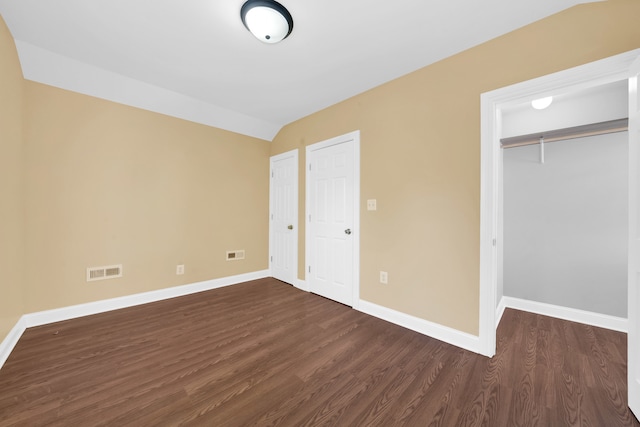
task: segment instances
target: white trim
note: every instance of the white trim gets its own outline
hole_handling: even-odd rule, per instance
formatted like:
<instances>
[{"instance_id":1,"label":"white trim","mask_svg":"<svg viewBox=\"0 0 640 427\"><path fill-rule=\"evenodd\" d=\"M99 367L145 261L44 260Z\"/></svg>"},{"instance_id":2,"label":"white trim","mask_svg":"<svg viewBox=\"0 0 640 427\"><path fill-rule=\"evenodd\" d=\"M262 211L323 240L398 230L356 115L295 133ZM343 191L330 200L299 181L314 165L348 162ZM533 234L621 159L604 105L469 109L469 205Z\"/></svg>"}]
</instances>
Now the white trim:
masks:
<instances>
[{"instance_id":1,"label":"white trim","mask_svg":"<svg viewBox=\"0 0 640 427\"><path fill-rule=\"evenodd\" d=\"M362 312L403 327L444 342L473 352L478 353L479 341L478 337L467 333L413 316L385 307L366 301L360 299L358 310Z\"/></svg>"},{"instance_id":2,"label":"white trim","mask_svg":"<svg viewBox=\"0 0 640 427\"><path fill-rule=\"evenodd\" d=\"M200 282L142 293L55 309L32 313L23 315L15 326L0 344L0 368L1 368L26 328L42 325L110 311L163 300L187 295L264 278L270 277L269 269L254 272Z\"/></svg>"},{"instance_id":3,"label":"white trim","mask_svg":"<svg viewBox=\"0 0 640 427\"><path fill-rule=\"evenodd\" d=\"M23 74L25 79L99 98L222 129L269 141L273 140L283 124L273 123L220 107L213 104L78 61L20 40L15 40Z\"/></svg>"},{"instance_id":4,"label":"white trim","mask_svg":"<svg viewBox=\"0 0 640 427\"><path fill-rule=\"evenodd\" d=\"M498 218L495 214L498 194L499 193L497 174L488 174L483 171L494 171L501 162L497 159L500 154L500 150L486 149L484 141L492 141L499 132L499 128L497 124L496 113L493 102L486 94L481 94L481 139L482 143L481 156L481 180L480 243L480 264L479 323L479 337L480 353L491 358L496 353L496 327L495 310L497 298L498 276L497 260Z\"/></svg>"},{"instance_id":5,"label":"white trim","mask_svg":"<svg viewBox=\"0 0 640 427\"><path fill-rule=\"evenodd\" d=\"M293 218L293 224L295 236L293 251L293 275L291 284L295 286L298 274L297 272L298 264L299 217L299 150L295 149L284 153L270 157L269 184L269 253L268 264L271 268L272 264L271 259L273 255L273 221L271 217L273 214L273 170L273 163L293 156L295 167L295 177L293 185L293 204L295 211Z\"/></svg>"},{"instance_id":6,"label":"white trim","mask_svg":"<svg viewBox=\"0 0 640 427\"><path fill-rule=\"evenodd\" d=\"M640 275L640 232L639 227L640 207L640 94L638 86L640 82L640 56L630 67L628 86L628 102L629 124L628 141L629 153L628 216L628 279L627 288L628 302L627 376L628 406L636 417L640 416L640 343L638 317L640 313L640 301L639 297Z\"/></svg>"},{"instance_id":7,"label":"white trim","mask_svg":"<svg viewBox=\"0 0 640 427\"><path fill-rule=\"evenodd\" d=\"M356 238L354 239L353 270L353 308L358 310L360 306L360 241L361 237L360 214L360 178L361 170L360 159L361 155L360 148L360 131L358 130L349 134L354 138L354 181L353 185L354 197L353 215L354 227L356 231Z\"/></svg>"},{"instance_id":8,"label":"white trim","mask_svg":"<svg viewBox=\"0 0 640 427\"><path fill-rule=\"evenodd\" d=\"M305 280L299 279L297 279L297 281L295 285L294 286L299 289L306 292L310 292L310 291Z\"/></svg>"},{"instance_id":9,"label":"white trim","mask_svg":"<svg viewBox=\"0 0 640 427\"><path fill-rule=\"evenodd\" d=\"M308 276L311 248L310 228L308 222L308 217L310 209L310 184L309 170L311 159L311 152L317 150L338 144L353 141L354 147L354 159L353 170L354 174L353 189L353 229L355 235L353 241L353 267L352 265L353 281L352 308L357 309L360 302L360 169L360 129L352 132L307 146L305 153L306 158L305 167L305 280L307 284L307 289L310 290Z\"/></svg>"},{"instance_id":10,"label":"white trim","mask_svg":"<svg viewBox=\"0 0 640 427\"><path fill-rule=\"evenodd\" d=\"M2 367L8 358L12 351L15 346L26 329L26 322L23 315L8 334L2 342L0 342L0 369Z\"/></svg>"},{"instance_id":11,"label":"white trim","mask_svg":"<svg viewBox=\"0 0 640 427\"><path fill-rule=\"evenodd\" d=\"M205 281L163 289L82 304L38 312L25 315L26 327L40 326L46 324L114 310L182 296L232 285L262 278L269 277L269 270L255 272Z\"/></svg>"},{"instance_id":12,"label":"white trim","mask_svg":"<svg viewBox=\"0 0 640 427\"><path fill-rule=\"evenodd\" d=\"M504 314L505 309L507 308L506 305L506 301L504 295L500 300L498 304L498 306L496 310L496 328L497 328Z\"/></svg>"},{"instance_id":13,"label":"white trim","mask_svg":"<svg viewBox=\"0 0 640 427\"><path fill-rule=\"evenodd\" d=\"M500 305L506 308L511 308L547 316L575 322L626 333L628 329L628 320L624 318L555 305L512 297L503 296Z\"/></svg>"},{"instance_id":14,"label":"white trim","mask_svg":"<svg viewBox=\"0 0 640 427\"><path fill-rule=\"evenodd\" d=\"M500 134L500 112L502 108L563 92L576 91L629 78L629 66L640 53L640 49L635 50L535 79L481 94L481 170L480 291L480 306L479 333L481 354L491 356L495 354L497 302L503 295L497 295L499 273L502 268L502 237L500 231L502 217L500 196L502 185L502 156L499 144Z\"/></svg>"}]
</instances>

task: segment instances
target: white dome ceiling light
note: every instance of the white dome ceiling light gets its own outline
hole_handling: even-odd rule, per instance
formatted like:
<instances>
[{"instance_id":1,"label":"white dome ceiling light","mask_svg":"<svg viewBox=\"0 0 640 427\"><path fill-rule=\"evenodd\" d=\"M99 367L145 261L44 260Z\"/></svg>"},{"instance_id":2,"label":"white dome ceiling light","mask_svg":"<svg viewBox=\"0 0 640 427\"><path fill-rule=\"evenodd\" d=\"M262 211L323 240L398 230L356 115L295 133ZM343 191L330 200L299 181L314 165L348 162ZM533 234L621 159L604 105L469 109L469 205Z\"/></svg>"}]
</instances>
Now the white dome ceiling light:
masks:
<instances>
[{"instance_id":1,"label":"white dome ceiling light","mask_svg":"<svg viewBox=\"0 0 640 427\"><path fill-rule=\"evenodd\" d=\"M531 104L534 109L540 110L545 109L550 106L553 100L553 96L549 96L544 98L538 99L532 101Z\"/></svg>"},{"instance_id":2,"label":"white dome ceiling light","mask_svg":"<svg viewBox=\"0 0 640 427\"><path fill-rule=\"evenodd\" d=\"M290 14L284 6L277 2L272 0L249 0L241 7L241 19L246 28L257 38L262 42L271 44L279 42L289 36L293 28L293 20Z\"/></svg>"}]
</instances>

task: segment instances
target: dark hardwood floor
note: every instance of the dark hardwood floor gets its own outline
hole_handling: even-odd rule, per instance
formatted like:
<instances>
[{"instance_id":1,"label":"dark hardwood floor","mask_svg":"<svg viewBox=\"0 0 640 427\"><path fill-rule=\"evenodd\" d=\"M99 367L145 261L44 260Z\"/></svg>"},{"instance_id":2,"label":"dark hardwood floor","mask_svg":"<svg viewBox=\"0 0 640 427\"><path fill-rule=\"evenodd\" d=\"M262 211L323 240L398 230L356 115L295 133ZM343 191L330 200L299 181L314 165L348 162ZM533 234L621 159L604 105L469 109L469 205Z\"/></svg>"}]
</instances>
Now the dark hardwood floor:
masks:
<instances>
[{"instance_id":1,"label":"dark hardwood floor","mask_svg":"<svg viewBox=\"0 0 640 427\"><path fill-rule=\"evenodd\" d=\"M626 334L507 309L498 331L497 356L488 359L372 317L269 278L179 298L28 329L0 372L0 425L51 426L160 426L183 425L222 426L317 426L395 426L640 426L626 406Z\"/></svg>"}]
</instances>

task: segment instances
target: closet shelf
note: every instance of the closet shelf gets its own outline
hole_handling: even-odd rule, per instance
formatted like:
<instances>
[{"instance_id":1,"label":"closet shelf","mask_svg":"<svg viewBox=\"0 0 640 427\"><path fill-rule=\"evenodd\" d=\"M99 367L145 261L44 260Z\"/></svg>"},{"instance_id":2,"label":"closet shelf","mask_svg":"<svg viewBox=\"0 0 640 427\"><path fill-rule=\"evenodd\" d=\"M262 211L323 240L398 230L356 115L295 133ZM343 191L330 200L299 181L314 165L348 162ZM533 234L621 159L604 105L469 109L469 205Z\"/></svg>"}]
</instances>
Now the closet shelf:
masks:
<instances>
[{"instance_id":1,"label":"closet shelf","mask_svg":"<svg viewBox=\"0 0 640 427\"><path fill-rule=\"evenodd\" d=\"M503 138L500 140L502 148L510 148L535 144L539 144L542 137L545 143L591 136L628 131L628 118L619 119L566 128L547 131L518 136Z\"/></svg>"}]
</instances>

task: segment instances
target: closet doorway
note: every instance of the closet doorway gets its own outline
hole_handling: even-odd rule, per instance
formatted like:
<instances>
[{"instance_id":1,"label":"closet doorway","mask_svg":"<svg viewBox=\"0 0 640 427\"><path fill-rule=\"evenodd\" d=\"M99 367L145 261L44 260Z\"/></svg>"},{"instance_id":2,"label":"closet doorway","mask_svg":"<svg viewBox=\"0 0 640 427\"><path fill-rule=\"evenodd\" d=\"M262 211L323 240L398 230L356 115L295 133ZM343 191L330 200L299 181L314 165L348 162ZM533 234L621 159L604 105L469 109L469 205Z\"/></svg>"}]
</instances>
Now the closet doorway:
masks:
<instances>
[{"instance_id":1,"label":"closet doorway","mask_svg":"<svg viewBox=\"0 0 640 427\"><path fill-rule=\"evenodd\" d=\"M481 95L481 192L480 229L480 288L479 353L489 356L494 356L496 347L495 336L496 329L501 313L503 269L504 244L503 239L503 152L501 145L502 133L503 110L532 101L539 98L566 93L578 93L585 90L625 80L633 81L633 63L640 57L640 49L629 52L560 72L485 93ZM630 156L629 176L634 176L640 166L640 159ZM630 199L629 212L636 210L640 196L634 193L634 189L630 187L629 194L634 196ZM640 143L635 133L629 132L630 150ZM629 253L629 269L639 263ZM629 184L635 188L637 184L630 177ZM629 218L635 218L635 212Z\"/></svg>"},{"instance_id":2,"label":"closet doorway","mask_svg":"<svg viewBox=\"0 0 640 427\"><path fill-rule=\"evenodd\" d=\"M627 79L629 92L628 149L628 258L628 355L627 359L628 381L628 405L636 415L640 414L640 90L640 48L632 51L543 77L486 93L481 95L481 194L480 237L480 310L479 353L493 357L496 349L496 330L500 315L501 297L498 284L502 279L504 250L503 233L503 151L500 145L503 115L503 111L509 107L556 94L575 92Z\"/></svg>"},{"instance_id":3,"label":"closet doorway","mask_svg":"<svg viewBox=\"0 0 640 427\"><path fill-rule=\"evenodd\" d=\"M547 99L550 104L538 110L529 102L502 109L501 143L503 154L503 275L498 284L498 297L503 307L522 309L626 332L627 305L628 181L628 81L623 80L575 92L561 93Z\"/></svg>"}]
</instances>

